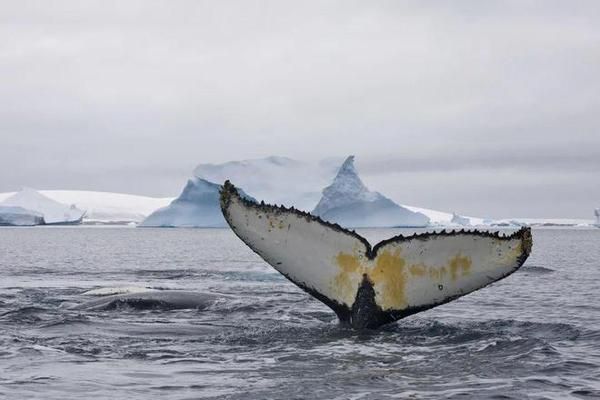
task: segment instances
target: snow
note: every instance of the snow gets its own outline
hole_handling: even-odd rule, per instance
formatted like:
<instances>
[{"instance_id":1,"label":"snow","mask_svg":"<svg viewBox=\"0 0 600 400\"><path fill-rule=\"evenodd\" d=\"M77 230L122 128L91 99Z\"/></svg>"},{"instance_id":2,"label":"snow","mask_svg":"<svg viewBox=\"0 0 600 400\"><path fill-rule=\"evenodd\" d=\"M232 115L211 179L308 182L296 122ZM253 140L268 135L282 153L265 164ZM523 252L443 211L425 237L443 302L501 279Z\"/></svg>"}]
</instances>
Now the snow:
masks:
<instances>
[{"instance_id":1,"label":"snow","mask_svg":"<svg viewBox=\"0 0 600 400\"><path fill-rule=\"evenodd\" d=\"M158 198L127 194L105 192L87 191L64 191L54 190L41 192L49 197L62 202L74 204L87 211L85 220L89 222L94 221L106 223L116 223L141 222L147 216L157 209L165 206L174 199L172 198Z\"/></svg>"},{"instance_id":2,"label":"snow","mask_svg":"<svg viewBox=\"0 0 600 400\"><path fill-rule=\"evenodd\" d=\"M323 190L322 197L312 213L321 217L322 219L348 227L421 227L429 225L430 221L426 215L412 211L395 203L378 192L370 191L361 180L354 166L354 156L349 156L339 169L332 183Z\"/></svg>"},{"instance_id":3,"label":"snow","mask_svg":"<svg viewBox=\"0 0 600 400\"><path fill-rule=\"evenodd\" d=\"M284 157L272 156L268 158L226 162L222 164L199 164L194 171L194 176L212 182L222 184L225 180L229 180L237 186L242 188L257 199L272 204L281 204L289 207L293 206L298 209L309 211L315 207L321 195L321 189L329 183L336 174L342 160L338 158L331 158L313 162L306 162Z\"/></svg>"},{"instance_id":4,"label":"snow","mask_svg":"<svg viewBox=\"0 0 600 400\"><path fill-rule=\"evenodd\" d=\"M49 198L61 203L70 204L74 204L79 208L86 211L84 218L84 223L137 223L142 221L150 214L154 211L169 204L174 198L158 198L143 196L108 192L73 190L43 190L39 192ZM15 194L14 193L0 193L0 201L1 201Z\"/></svg>"},{"instance_id":5,"label":"snow","mask_svg":"<svg viewBox=\"0 0 600 400\"><path fill-rule=\"evenodd\" d=\"M44 223L43 215L34 211L28 210L21 207L9 206L0 206L0 226L30 226L39 225Z\"/></svg>"},{"instance_id":6,"label":"snow","mask_svg":"<svg viewBox=\"0 0 600 400\"><path fill-rule=\"evenodd\" d=\"M463 226L467 226L471 225L470 220L468 217L464 217L459 215L455 213L454 212L451 221L452 224L455 224Z\"/></svg>"},{"instance_id":7,"label":"snow","mask_svg":"<svg viewBox=\"0 0 600 400\"><path fill-rule=\"evenodd\" d=\"M141 224L142 227L226 227L227 225L221 211L219 200L220 192L220 185L196 177L189 180L183 190L180 196L174 200L167 206L157 210L146 218ZM254 200L250 196L244 195L249 199Z\"/></svg>"},{"instance_id":8,"label":"snow","mask_svg":"<svg viewBox=\"0 0 600 400\"><path fill-rule=\"evenodd\" d=\"M68 205L61 203L46 196L33 189L26 188L8 197L0 205L21 207L25 209L30 210L43 215L45 224L65 224L80 223L85 211L80 210L74 205Z\"/></svg>"}]
</instances>

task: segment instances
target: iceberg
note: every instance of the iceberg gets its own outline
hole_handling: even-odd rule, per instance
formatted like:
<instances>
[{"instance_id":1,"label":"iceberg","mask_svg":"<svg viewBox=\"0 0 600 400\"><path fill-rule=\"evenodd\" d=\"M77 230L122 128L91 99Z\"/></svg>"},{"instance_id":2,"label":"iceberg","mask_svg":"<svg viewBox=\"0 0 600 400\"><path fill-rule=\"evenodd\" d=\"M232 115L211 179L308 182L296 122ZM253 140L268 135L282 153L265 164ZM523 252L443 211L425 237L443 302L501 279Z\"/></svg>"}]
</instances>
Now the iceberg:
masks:
<instances>
[{"instance_id":1,"label":"iceberg","mask_svg":"<svg viewBox=\"0 0 600 400\"><path fill-rule=\"evenodd\" d=\"M55 201L33 189L26 188L5 199L0 205L5 206L20 207L24 209L33 211L43 216L44 221L46 225L59 224L80 224L86 212L81 210L74 205L68 205Z\"/></svg>"},{"instance_id":2,"label":"iceberg","mask_svg":"<svg viewBox=\"0 0 600 400\"><path fill-rule=\"evenodd\" d=\"M170 197L160 198L120 193L78 190L41 190L40 193L49 198L63 204L75 204L77 207L86 211L82 224L124 224L139 223L156 210L169 204L175 197ZM15 192L8 193L0 193L0 201L13 196Z\"/></svg>"},{"instance_id":3,"label":"iceberg","mask_svg":"<svg viewBox=\"0 0 600 400\"><path fill-rule=\"evenodd\" d=\"M594 210L594 214L596 218L596 223L594 224L598 227L600 227L600 208L598 208Z\"/></svg>"},{"instance_id":4,"label":"iceberg","mask_svg":"<svg viewBox=\"0 0 600 400\"><path fill-rule=\"evenodd\" d=\"M354 166L354 156L349 156L339 169L332 183L323 190L322 197L312 213L327 221L337 223L342 226L359 228L360 227L424 227L429 225L430 220L425 214L412 211L397 204L388 198L377 192L371 191L366 187L360 178Z\"/></svg>"},{"instance_id":5,"label":"iceberg","mask_svg":"<svg viewBox=\"0 0 600 400\"><path fill-rule=\"evenodd\" d=\"M208 181L221 183L227 180L233 181L257 198L266 202L284 205L306 211L312 210L320 199L322 188L328 184L334 177L343 159L337 158L329 158L314 162L307 162L279 156L271 156L266 158L237 161L232 161L220 164L199 164L194 171L194 176Z\"/></svg>"},{"instance_id":6,"label":"iceberg","mask_svg":"<svg viewBox=\"0 0 600 400\"><path fill-rule=\"evenodd\" d=\"M217 184L195 177L189 179L180 196L171 202L168 206L158 209L147 217L140 225L143 227L227 227L226 223L221 211L219 203L220 190L221 186ZM252 197L244 194L247 199L255 201Z\"/></svg>"},{"instance_id":7,"label":"iceberg","mask_svg":"<svg viewBox=\"0 0 600 400\"><path fill-rule=\"evenodd\" d=\"M69 204L74 204L86 210L86 214L84 219L84 223L89 224L120 224L139 223L143 221L146 217L159 208L167 206L174 198L159 198L127 194L106 192L88 191L69 191L53 190L51 191L42 191L43 194L57 201Z\"/></svg>"},{"instance_id":8,"label":"iceberg","mask_svg":"<svg viewBox=\"0 0 600 400\"><path fill-rule=\"evenodd\" d=\"M30 226L41 225L45 223L42 214L21 207L11 206L0 206L0 226Z\"/></svg>"}]
</instances>

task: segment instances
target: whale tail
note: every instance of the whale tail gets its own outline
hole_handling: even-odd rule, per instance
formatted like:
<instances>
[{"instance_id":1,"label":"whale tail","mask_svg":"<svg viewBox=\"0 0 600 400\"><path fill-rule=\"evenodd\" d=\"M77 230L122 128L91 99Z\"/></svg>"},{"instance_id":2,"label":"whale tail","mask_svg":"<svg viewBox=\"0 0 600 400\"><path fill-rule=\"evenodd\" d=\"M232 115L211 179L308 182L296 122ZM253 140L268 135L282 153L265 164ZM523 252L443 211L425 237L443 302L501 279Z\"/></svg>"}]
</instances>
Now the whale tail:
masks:
<instances>
[{"instance_id":1,"label":"whale tail","mask_svg":"<svg viewBox=\"0 0 600 400\"><path fill-rule=\"evenodd\" d=\"M269 264L295 284L331 308L343 323L357 329L377 327L448 302L486 286L513 273L525 262L531 251L532 241L530 229L525 227L509 235L482 231L458 231L416 234L409 236L397 236L379 243L372 247L366 239L354 232L324 221L317 217L294 209L252 202L243 198L233 184L227 181L221 190L220 202L224 217L236 235Z\"/></svg>"}]
</instances>

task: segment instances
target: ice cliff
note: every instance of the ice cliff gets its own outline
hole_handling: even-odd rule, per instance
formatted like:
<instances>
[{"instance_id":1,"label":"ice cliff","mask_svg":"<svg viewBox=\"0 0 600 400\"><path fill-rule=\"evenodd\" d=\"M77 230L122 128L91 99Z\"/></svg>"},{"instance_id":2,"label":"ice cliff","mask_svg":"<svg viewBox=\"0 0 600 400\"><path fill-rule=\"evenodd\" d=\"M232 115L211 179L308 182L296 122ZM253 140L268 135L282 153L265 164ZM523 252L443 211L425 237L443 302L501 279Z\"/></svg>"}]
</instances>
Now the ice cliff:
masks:
<instances>
[{"instance_id":1,"label":"ice cliff","mask_svg":"<svg viewBox=\"0 0 600 400\"><path fill-rule=\"evenodd\" d=\"M9 206L4 206L0 205L0 226L31 226L44 224L44 220L43 215L34 211L25 209L21 207Z\"/></svg>"},{"instance_id":2,"label":"ice cliff","mask_svg":"<svg viewBox=\"0 0 600 400\"><path fill-rule=\"evenodd\" d=\"M68 205L60 203L30 188L26 188L5 199L0 205L2 206L19 207L23 209L32 211L43 216L45 224L80 224L86 212L79 209L74 205Z\"/></svg>"},{"instance_id":3,"label":"ice cliff","mask_svg":"<svg viewBox=\"0 0 600 400\"><path fill-rule=\"evenodd\" d=\"M167 206L159 209L152 213L142 222L140 226L145 227L225 227L226 223L221 211L219 201L219 195L220 185L196 177L189 180L180 195ZM244 195L249 199L255 201L251 196Z\"/></svg>"}]
</instances>

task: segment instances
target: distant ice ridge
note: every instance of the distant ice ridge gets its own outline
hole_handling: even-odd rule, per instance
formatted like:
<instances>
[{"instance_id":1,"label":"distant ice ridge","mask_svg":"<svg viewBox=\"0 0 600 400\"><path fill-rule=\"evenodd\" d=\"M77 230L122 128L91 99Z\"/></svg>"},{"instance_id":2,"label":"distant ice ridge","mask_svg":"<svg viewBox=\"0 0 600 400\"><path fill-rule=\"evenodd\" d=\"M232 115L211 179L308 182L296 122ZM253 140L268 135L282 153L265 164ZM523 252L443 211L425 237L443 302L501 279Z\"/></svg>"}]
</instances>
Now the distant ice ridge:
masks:
<instances>
[{"instance_id":1,"label":"distant ice ridge","mask_svg":"<svg viewBox=\"0 0 600 400\"><path fill-rule=\"evenodd\" d=\"M80 224L85 213L86 212L79 209L74 205L66 205L52 199L44 195L33 189L25 188L19 192L15 193L4 200L0 205L7 206L18 207L32 211L43 216L43 222L46 224Z\"/></svg>"},{"instance_id":2,"label":"distant ice ridge","mask_svg":"<svg viewBox=\"0 0 600 400\"><path fill-rule=\"evenodd\" d=\"M34 211L25 209L21 207L9 206L4 206L0 205L0 226L32 226L44 224L44 219L42 214Z\"/></svg>"},{"instance_id":3,"label":"distant ice ridge","mask_svg":"<svg viewBox=\"0 0 600 400\"><path fill-rule=\"evenodd\" d=\"M157 210L147 217L140 225L143 227L225 227L227 224L222 214L219 202L220 189L220 185L196 177L189 180L183 190L179 197L174 200L167 206ZM253 197L243 194L249 199L254 201Z\"/></svg>"},{"instance_id":4,"label":"distant ice ridge","mask_svg":"<svg viewBox=\"0 0 600 400\"><path fill-rule=\"evenodd\" d=\"M327 221L334 222L347 227L424 227L429 225L430 220L425 214L412 211L395 203L388 198L377 192L371 191L366 187L360 178L354 166L354 156L349 156L339 169L332 183L323 190L321 199L312 213Z\"/></svg>"}]
</instances>

